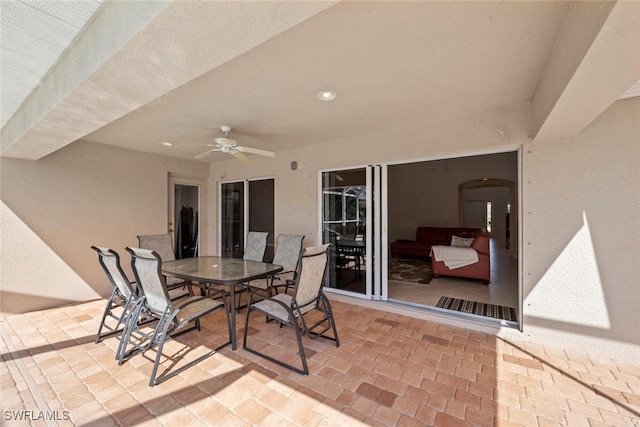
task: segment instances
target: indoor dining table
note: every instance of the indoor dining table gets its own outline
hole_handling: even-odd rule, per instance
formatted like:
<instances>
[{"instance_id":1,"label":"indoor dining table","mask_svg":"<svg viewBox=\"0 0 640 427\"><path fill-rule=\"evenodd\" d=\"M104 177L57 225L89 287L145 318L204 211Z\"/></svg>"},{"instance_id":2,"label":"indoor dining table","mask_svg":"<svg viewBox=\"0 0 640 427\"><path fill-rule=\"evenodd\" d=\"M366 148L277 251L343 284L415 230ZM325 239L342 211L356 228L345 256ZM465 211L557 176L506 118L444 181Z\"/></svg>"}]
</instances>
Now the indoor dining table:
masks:
<instances>
[{"instance_id":1,"label":"indoor dining table","mask_svg":"<svg viewBox=\"0 0 640 427\"><path fill-rule=\"evenodd\" d=\"M162 271L164 275L170 276L207 285L225 286L229 288L230 300L230 311L231 321L230 338L232 350L236 350L237 345L235 297L235 286L257 279L266 278L283 270L282 266L273 264L226 257L206 256L205 257L187 258L162 263Z\"/></svg>"}]
</instances>

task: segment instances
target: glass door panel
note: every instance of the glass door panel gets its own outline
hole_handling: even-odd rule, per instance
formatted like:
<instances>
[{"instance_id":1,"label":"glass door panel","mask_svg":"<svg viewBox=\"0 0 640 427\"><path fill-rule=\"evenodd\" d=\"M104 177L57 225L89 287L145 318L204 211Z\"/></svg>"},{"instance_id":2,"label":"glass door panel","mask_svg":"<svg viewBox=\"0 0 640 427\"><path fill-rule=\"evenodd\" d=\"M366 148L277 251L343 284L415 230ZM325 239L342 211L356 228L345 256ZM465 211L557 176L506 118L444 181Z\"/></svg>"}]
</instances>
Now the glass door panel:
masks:
<instances>
[{"instance_id":1,"label":"glass door panel","mask_svg":"<svg viewBox=\"0 0 640 427\"><path fill-rule=\"evenodd\" d=\"M220 191L220 254L225 257L242 258L244 254L244 247L247 233L251 231L269 232L265 257L266 261L272 260L274 251L274 178L226 183L221 184Z\"/></svg>"},{"instance_id":2,"label":"glass door panel","mask_svg":"<svg viewBox=\"0 0 640 427\"><path fill-rule=\"evenodd\" d=\"M274 179L265 179L261 180L249 181L249 215L248 222L249 224L248 231L268 232L267 245L264 260L268 262L273 260L274 252Z\"/></svg>"},{"instance_id":3,"label":"glass door panel","mask_svg":"<svg viewBox=\"0 0 640 427\"><path fill-rule=\"evenodd\" d=\"M221 256L227 257L242 258L244 251L244 224L245 220L244 215L244 182L235 182L221 184Z\"/></svg>"},{"instance_id":4,"label":"glass door panel","mask_svg":"<svg viewBox=\"0 0 640 427\"><path fill-rule=\"evenodd\" d=\"M322 172L322 243L332 243L330 258L329 277L325 286L359 294L367 294L367 268L366 255L367 243L366 236L367 214L367 168Z\"/></svg>"}]
</instances>

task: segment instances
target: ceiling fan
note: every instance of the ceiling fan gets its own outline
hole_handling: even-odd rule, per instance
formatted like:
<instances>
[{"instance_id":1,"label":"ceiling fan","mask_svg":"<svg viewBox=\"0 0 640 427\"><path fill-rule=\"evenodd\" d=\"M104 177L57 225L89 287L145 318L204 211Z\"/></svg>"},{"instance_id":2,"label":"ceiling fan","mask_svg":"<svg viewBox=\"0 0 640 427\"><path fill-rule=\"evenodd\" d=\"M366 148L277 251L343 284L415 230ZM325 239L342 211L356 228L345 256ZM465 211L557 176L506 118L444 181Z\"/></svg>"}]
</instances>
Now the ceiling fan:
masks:
<instances>
[{"instance_id":1,"label":"ceiling fan","mask_svg":"<svg viewBox=\"0 0 640 427\"><path fill-rule=\"evenodd\" d=\"M246 164L251 162L249 158L243 153L249 153L275 158L275 153L268 151L249 147L239 146L236 141L229 137L231 130L231 126L220 126L224 136L222 137L215 138L215 145L211 144L206 144L209 146L214 148L208 150L194 157L194 159L201 159L207 156L212 152L216 152L217 151L233 155L237 159Z\"/></svg>"}]
</instances>

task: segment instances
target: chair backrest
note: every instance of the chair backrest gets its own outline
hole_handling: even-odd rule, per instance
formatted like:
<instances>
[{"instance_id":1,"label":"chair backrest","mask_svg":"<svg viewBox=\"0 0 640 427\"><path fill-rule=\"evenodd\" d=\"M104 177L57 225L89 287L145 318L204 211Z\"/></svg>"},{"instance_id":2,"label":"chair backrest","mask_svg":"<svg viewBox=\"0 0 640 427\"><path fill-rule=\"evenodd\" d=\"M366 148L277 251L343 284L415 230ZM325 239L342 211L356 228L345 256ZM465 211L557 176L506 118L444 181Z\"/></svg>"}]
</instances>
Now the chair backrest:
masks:
<instances>
[{"instance_id":1,"label":"chair backrest","mask_svg":"<svg viewBox=\"0 0 640 427\"><path fill-rule=\"evenodd\" d=\"M264 257L265 252L267 243L268 232L249 232L247 236L247 240L243 258L244 260L257 261L262 262Z\"/></svg>"},{"instance_id":2,"label":"chair backrest","mask_svg":"<svg viewBox=\"0 0 640 427\"><path fill-rule=\"evenodd\" d=\"M305 236L303 235L296 235L280 234L278 237L276 250L274 258L272 262L274 264L283 266L283 272L292 272L296 270L301 254L303 241Z\"/></svg>"},{"instance_id":3,"label":"chair backrest","mask_svg":"<svg viewBox=\"0 0 640 427\"><path fill-rule=\"evenodd\" d=\"M120 263L120 259L118 253L108 248L96 246L90 247L97 252L99 257L99 262L113 286L117 288L121 294L123 296L128 299L135 293L135 291L126 275L122 269Z\"/></svg>"},{"instance_id":4,"label":"chair backrest","mask_svg":"<svg viewBox=\"0 0 640 427\"><path fill-rule=\"evenodd\" d=\"M171 307L171 301L166 286L165 279L161 271L161 265L162 261L160 257L156 252L146 249L126 247L126 250L132 255L131 265L139 286L146 297L146 306L152 311L157 314L163 314L167 309Z\"/></svg>"},{"instance_id":5,"label":"chair backrest","mask_svg":"<svg viewBox=\"0 0 640 427\"><path fill-rule=\"evenodd\" d=\"M176 259L171 236L170 234L155 234L153 235L138 235L139 248L151 250L157 253L160 257L162 261L172 261Z\"/></svg>"},{"instance_id":6,"label":"chair backrest","mask_svg":"<svg viewBox=\"0 0 640 427\"><path fill-rule=\"evenodd\" d=\"M322 287L327 269L328 261L328 256L330 244L326 244L318 246L310 247L303 250L300 260L301 264L295 287L293 299L299 307L303 307L313 302L317 299Z\"/></svg>"}]
</instances>

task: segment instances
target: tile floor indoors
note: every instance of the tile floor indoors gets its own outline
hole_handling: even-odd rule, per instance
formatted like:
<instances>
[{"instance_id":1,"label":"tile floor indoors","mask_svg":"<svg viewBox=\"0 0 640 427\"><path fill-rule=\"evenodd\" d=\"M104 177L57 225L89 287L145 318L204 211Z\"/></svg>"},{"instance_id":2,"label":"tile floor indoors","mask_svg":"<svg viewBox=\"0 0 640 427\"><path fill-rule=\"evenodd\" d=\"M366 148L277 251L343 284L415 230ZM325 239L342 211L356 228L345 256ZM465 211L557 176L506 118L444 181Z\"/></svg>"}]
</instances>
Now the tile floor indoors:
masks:
<instances>
[{"instance_id":1,"label":"tile floor indoors","mask_svg":"<svg viewBox=\"0 0 640 427\"><path fill-rule=\"evenodd\" d=\"M445 296L511 307L518 307L518 260L506 249L504 239L497 239L491 238L491 280L489 285L485 285L477 280L443 276L433 280L427 285L389 281L389 299L427 306L435 306L441 296Z\"/></svg>"},{"instance_id":2,"label":"tile floor indoors","mask_svg":"<svg viewBox=\"0 0 640 427\"><path fill-rule=\"evenodd\" d=\"M0 321L2 416L1 425L162 426L220 425L237 426L447 426L468 425L491 426L543 426L560 425L583 426L640 426L640 364L607 360L558 348L504 340L490 334L372 309L339 301L333 303L341 344L338 349L330 341L304 339L311 373L307 377L291 372L241 349L232 352L229 347L154 388L147 386L154 351L139 355L118 367L113 354L119 338L112 336L95 345L93 339L105 301L99 300L7 317ZM163 368L173 367L222 341L223 314L218 312L205 320L201 331L183 335L165 346ZM257 345L278 353L296 356L292 331L256 318L249 330ZM239 318L242 330L244 311Z\"/></svg>"}]
</instances>

